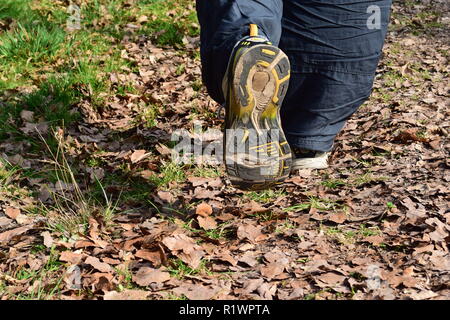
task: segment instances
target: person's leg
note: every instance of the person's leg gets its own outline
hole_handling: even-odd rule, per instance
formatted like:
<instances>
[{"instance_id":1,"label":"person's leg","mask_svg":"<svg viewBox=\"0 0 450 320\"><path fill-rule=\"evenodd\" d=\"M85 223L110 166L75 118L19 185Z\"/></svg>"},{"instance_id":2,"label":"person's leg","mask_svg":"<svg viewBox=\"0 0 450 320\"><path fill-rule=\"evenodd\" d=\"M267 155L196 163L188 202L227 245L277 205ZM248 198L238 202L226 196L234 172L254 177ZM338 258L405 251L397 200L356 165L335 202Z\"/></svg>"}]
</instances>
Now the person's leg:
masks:
<instances>
[{"instance_id":1,"label":"person's leg","mask_svg":"<svg viewBox=\"0 0 450 320\"><path fill-rule=\"evenodd\" d=\"M281 33L282 0L197 0L197 8L201 29L201 52L203 81L213 99L225 106L224 159L226 170L232 184L242 189L264 189L282 181L290 174L292 157L290 148L282 129L279 111L288 87L290 72L289 59L277 46Z\"/></svg>"},{"instance_id":2,"label":"person's leg","mask_svg":"<svg viewBox=\"0 0 450 320\"><path fill-rule=\"evenodd\" d=\"M380 57L389 19L391 0L368 1L364 0L324 0L320 1L304 0L284 0L283 27L282 36L279 46L289 57L291 64L291 81L281 112L283 128L291 147L324 152L330 151L336 136L343 127L346 121L370 95L377 66ZM380 16L378 21L377 13L379 9Z\"/></svg>"},{"instance_id":3,"label":"person's leg","mask_svg":"<svg viewBox=\"0 0 450 320\"><path fill-rule=\"evenodd\" d=\"M249 24L255 24L259 27L259 31L269 39L274 45L278 44L281 34L282 0L196 0L196 7L201 30L201 50L202 72L203 81L211 97L220 104L224 103L225 99L222 91L222 82L232 50L236 43L249 34Z\"/></svg>"}]
</instances>

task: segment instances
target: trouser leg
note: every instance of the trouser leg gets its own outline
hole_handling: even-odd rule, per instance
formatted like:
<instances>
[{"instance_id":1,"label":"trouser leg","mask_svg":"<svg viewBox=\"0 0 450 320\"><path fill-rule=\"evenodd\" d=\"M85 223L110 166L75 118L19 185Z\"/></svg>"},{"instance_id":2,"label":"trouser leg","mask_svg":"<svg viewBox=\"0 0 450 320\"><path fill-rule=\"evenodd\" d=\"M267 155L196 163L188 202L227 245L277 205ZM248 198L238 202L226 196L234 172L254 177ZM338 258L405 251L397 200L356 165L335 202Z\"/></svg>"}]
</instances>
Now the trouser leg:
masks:
<instances>
[{"instance_id":1,"label":"trouser leg","mask_svg":"<svg viewBox=\"0 0 450 320\"><path fill-rule=\"evenodd\" d=\"M201 48L202 74L203 82L207 88L209 95L217 102L222 104L225 100L221 89L222 81L234 45L241 39L249 34L249 24L254 24L258 25L261 32L273 43L277 45L281 35L281 20L283 8L283 0L196 0L196 7L201 29Z\"/></svg>"},{"instance_id":2,"label":"trouser leg","mask_svg":"<svg viewBox=\"0 0 450 320\"><path fill-rule=\"evenodd\" d=\"M336 136L343 127L346 121L370 95L377 65L380 58L389 19L391 0L368 1L360 0L324 0L320 1L294 0L284 0L284 9L282 23L282 36L279 46L289 57L291 64L291 78L289 88L281 112L283 127L290 145L302 148L319 151L330 151Z\"/></svg>"}]
</instances>

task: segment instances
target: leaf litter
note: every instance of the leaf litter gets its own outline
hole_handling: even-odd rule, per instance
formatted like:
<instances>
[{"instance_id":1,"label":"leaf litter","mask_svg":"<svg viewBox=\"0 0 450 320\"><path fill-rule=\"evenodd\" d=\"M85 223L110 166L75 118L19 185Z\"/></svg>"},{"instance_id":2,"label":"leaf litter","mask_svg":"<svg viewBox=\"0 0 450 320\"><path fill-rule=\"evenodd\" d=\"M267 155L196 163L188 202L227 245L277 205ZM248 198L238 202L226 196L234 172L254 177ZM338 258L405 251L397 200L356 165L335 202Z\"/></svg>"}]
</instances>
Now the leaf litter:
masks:
<instances>
[{"instance_id":1,"label":"leaf litter","mask_svg":"<svg viewBox=\"0 0 450 320\"><path fill-rule=\"evenodd\" d=\"M46 228L45 219L28 213L29 204L51 203L52 192L71 192L75 186L59 180L43 184L43 180L32 178L14 178L9 182L34 191L38 198L10 197L0 186L0 280L6 289L0 292L0 298L8 299L34 290L40 282L23 276L23 272L48 270L51 261L66 280L57 284L55 299L84 299L125 300L185 298L200 299L448 299L450 278L449 138L448 83L448 35L438 28L427 27L428 21L418 19L413 26L407 22L424 8L420 5L406 6L395 4L392 24L376 78L373 96L350 120L336 141L330 169L319 172L306 171L292 177L279 187L285 195L265 200L233 188L226 182L223 171L213 176L196 176L189 166L178 169L163 166L170 158L170 136L175 129L192 127L192 110L196 110L194 117L209 127L220 129L223 121L208 115L218 108L196 84L201 77L197 42L180 52L174 49L157 47L143 36L126 37L121 41L122 57L138 67L135 71L125 69L108 75L115 86L132 84L137 93L107 97L104 108L96 109L88 95L76 106L82 112L82 120L64 131L66 150L73 162L84 163L87 158L102 164L99 168L80 166L79 173L89 178L90 184L110 178L104 192L118 200L115 215L108 222L94 214L78 232L69 236L60 231ZM13 165L42 171L48 167L35 154L24 152L27 147L11 140L0 143L0 154ZM24 110L20 113L22 133L33 135L36 129L44 132L49 129L32 111ZM150 103L156 110L151 127L143 123L142 111ZM144 183L143 197L137 200L120 196L130 194L137 183ZM422 1L427 8L439 9L446 4ZM117 178L126 173L129 185ZM164 181L168 173L181 177ZM54 282L43 277L48 287ZM139 17L140 24L149 18ZM412 32L417 27L422 33Z\"/></svg>"}]
</instances>

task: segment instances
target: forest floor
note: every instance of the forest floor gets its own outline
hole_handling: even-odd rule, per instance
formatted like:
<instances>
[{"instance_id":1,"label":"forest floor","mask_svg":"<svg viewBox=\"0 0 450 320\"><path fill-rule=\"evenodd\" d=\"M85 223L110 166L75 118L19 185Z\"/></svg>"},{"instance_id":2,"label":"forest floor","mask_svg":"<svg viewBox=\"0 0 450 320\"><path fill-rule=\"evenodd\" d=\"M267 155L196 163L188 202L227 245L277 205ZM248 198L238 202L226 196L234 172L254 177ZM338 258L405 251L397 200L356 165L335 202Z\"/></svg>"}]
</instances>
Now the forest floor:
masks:
<instances>
[{"instance_id":1,"label":"forest floor","mask_svg":"<svg viewBox=\"0 0 450 320\"><path fill-rule=\"evenodd\" d=\"M209 143L214 135L193 129L196 122L207 128L220 129L224 122L215 115L218 107L207 95L201 83L198 29L192 0L147 0L81 1L81 30L66 30L68 1L7 0L0 3L0 299L385 299L450 299L450 194L449 29L450 19L448 1L399 1L394 4L390 29L371 97L350 120L336 142L329 170L302 171L271 191L239 191L228 183L222 167L197 164L183 165L172 162L171 151L175 144L170 135L178 129L186 129L197 143Z\"/></svg>"}]
</instances>

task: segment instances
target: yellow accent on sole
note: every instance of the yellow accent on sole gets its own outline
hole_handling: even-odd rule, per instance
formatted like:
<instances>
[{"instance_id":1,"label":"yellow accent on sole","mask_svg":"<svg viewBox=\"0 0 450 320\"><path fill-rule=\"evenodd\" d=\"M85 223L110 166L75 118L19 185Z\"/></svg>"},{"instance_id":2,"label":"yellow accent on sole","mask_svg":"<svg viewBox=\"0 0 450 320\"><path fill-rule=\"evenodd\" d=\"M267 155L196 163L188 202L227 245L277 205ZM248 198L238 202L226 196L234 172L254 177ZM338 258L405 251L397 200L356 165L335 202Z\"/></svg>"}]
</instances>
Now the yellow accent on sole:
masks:
<instances>
[{"instance_id":1,"label":"yellow accent on sole","mask_svg":"<svg viewBox=\"0 0 450 320\"><path fill-rule=\"evenodd\" d=\"M245 129L244 135L242 139L241 143L243 143L248 139L249 135L249 130Z\"/></svg>"},{"instance_id":2,"label":"yellow accent on sole","mask_svg":"<svg viewBox=\"0 0 450 320\"><path fill-rule=\"evenodd\" d=\"M250 36L254 37L258 36L258 26L255 24L250 24Z\"/></svg>"},{"instance_id":3,"label":"yellow accent on sole","mask_svg":"<svg viewBox=\"0 0 450 320\"><path fill-rule=\"evenodd\" d=\"M262 49L262 52L268 54L268 55L272 55L272 56L276 55L276 52L275 52L271 50L266 49Z\"/></svg>"},{"instance_id":4,"label":"yellow accent on sole","mask_svg":"<svg viewBox=\"0 0 450 320\"><path fill-rule=\"evenodd\" d=\"M260 60L259 61L258 59L257 64L262 66L265 67L269 67L270 65L271 64L266 61Z\"/></svg>"}]
</instances>

